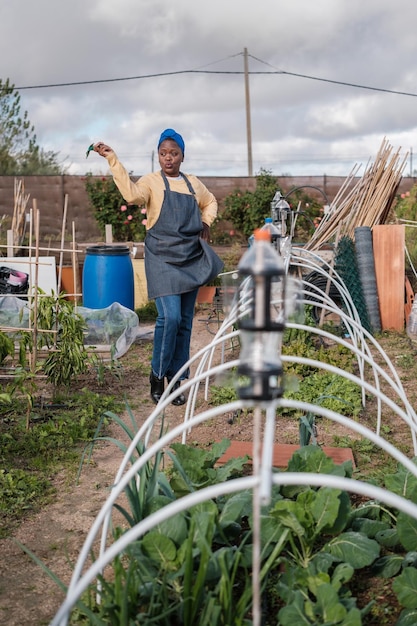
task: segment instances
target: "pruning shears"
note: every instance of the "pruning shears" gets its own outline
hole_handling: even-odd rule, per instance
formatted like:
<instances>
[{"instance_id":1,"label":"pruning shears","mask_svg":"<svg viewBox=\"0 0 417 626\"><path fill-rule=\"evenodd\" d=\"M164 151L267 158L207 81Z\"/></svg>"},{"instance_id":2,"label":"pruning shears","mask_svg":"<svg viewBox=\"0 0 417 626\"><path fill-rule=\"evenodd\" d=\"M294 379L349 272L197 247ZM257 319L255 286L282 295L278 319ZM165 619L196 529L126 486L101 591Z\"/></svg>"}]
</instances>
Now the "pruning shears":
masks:
<instances>
[{"instance_id":1,"label":"pruning shears","mask_svg":"<svg viewBox=\"0 0 417 626\"><path fill-rule=\"evenodd\" d=\"M86 154L86 158L88 158L90 152L94 150L94 143L92 143L88 148Z\"/></svg>"}]
</instances>

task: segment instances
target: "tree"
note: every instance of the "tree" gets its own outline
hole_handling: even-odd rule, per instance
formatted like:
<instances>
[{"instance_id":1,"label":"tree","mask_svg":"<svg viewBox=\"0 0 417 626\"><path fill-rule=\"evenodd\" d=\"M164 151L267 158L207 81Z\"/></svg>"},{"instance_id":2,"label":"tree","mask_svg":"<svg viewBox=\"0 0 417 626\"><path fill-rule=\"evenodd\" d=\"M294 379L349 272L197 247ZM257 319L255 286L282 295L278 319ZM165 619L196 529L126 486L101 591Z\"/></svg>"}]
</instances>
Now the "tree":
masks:
<instances>
[{"instance_id":1,"label":"tree","mask_svg":"<svg viewBox=\"0 0 417 626\"><path fill-rule=\"evenodd\" d=\"M21 115L20 95L7 78L4 82L0 79L0 175L28 175L32 174L45 175L63 174L63 169L57 161L58 154L51 151L45 151L38 146L34 126L29 122L27 110Z\"/></svg>"},{"instance_id":2,"label":"tree","mask_svg":"<svg viewBox=\"0 0 417 626\"><path fill-rule=\"evenodd\" d=\"M221 218L231 221L236 229L248 238L255 229L262 226L265 218L271 216L271 203L277 190L282 191L277 177L273 176L270 171L262 169L256 177L256 188L254 192L236 190L226 197L224 203L225 208ZM320 220L323 209L320 203L303 191L303 187L297 187L286 194L291 210L297 211L296 229L294 234L297 242L306 242L309 238ZM298 206L303 207L298 212Z\"/></svg>"}]
</instances>

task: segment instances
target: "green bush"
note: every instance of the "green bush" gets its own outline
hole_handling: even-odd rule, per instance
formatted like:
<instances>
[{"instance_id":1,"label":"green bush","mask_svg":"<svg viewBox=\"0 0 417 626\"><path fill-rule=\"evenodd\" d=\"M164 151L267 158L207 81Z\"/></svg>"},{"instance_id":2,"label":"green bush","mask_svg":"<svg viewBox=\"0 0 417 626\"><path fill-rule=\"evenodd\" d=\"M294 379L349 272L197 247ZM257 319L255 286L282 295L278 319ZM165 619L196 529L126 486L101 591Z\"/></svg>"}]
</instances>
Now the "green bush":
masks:
<instances>
[{"instance_id":1,"label":"green bush","mask_svg":"<svg viewBox=\"0 0 417 626\"><path fill-rule=\"evenodd\" d=\"M123 198L111 177L94 177L88 173L86 180L86 190L96 219L102 235L105 236L105 229L106 225L111 225L114 240L119 241L143 241L145 236L146 210L142 207L126 203Z\"/></svg>"},{"instance_id":2,"label":"green bush","mask_svg":"<svg viewBox=\"0 0 417 626\"><path fill-rule=\"evenodd\" d=\"M225 209L222 216L223 219L229 220L233 223L234 227L248 237L252 234L254 230L263 224L265 217L270 216L271 212L270 204L278 188L277 179L270 172L261 169L260 173L256 178L256 188L254 192L237 190L228 195L225 199Z\"/></svg>"},{"instance_id":3,"label":"green bush","mask_svg":"<svg viewBox=\"0 0 417 626\"><path fill-rule=\"evenodd\" d=\"M262 226L266 217L271 217L271 203L276 192L280 191L285 196L279 184L277 177L273 176L269 171L261 169L260 173L256 177L256 188L254 192L236 190L227 196L224 201L225 207L221 218L230 221L236 229L248 238L255 229ZM298 242L307 242L320 220L323 210L322 205L300 188L287 192L287 200L292 210L300 212L296 221L294 240Z\"/></svg>"}]
</instances>

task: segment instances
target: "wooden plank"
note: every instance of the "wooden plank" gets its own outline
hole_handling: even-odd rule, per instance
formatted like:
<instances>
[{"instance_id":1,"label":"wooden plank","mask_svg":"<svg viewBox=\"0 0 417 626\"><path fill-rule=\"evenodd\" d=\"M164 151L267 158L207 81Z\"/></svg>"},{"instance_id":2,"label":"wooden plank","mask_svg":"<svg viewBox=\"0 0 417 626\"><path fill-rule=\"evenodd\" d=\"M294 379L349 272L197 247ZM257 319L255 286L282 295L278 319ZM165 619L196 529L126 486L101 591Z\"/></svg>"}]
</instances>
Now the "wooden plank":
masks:
<instances>
[{"instance_id":1,"label":"wooden plank","mask_svg":"<svg viewBox=\"0 0 417 626\"><path fill-rule=\"evenodd\" d=\"M404 330L404 305L405 297L404 292L405 270L405 225L393 225L377 225L372 228L374 260L382 330L396 330L400 332Z\"/></svg>"},{"instance_id":2,"label":"wooden plank","mask_svg":"<svg viewBox=\"0 0 417 626\"><path fill-rule=\"evenodd\" d=\"M278 468L286 468L295 451L299 449L300 445L290 444L285 444L275 443L273 453L273 467ZM252 458L253 442L245 442L233 440L231 444L222 457L218 461L219 464L223 464L233 458L248 456ZM326 455L333 459L336 464L341 464L346 461L351 461L355 468L355 463L352 450L350 448L326 447L321 448Z\"/></svg>"},{"instance_id":3,"label":"wooden plank","mask_svg":"<svg viewBox=\"0 0 417 626\"><path fill-rule=\"evenodd\" d=\"M134 276L134 305L135 309L140 308L144 306L148 303L147 284L144 263L144 259L134 258L132 261Z\"/></svg>"},{"instance_id":4,"label":"wooden plank","mask_svg":"<svg viewBox=\"0 0 417 626\"><path fill-rule=\"evenodd\" d=\"M412 307L414 300L414 295L415 295L411 285L410 281L406 275L405 280L405 304L404 308L405 312L405 324L407 324L408 318L411 312Z\"/></svg>"}]
</instances>

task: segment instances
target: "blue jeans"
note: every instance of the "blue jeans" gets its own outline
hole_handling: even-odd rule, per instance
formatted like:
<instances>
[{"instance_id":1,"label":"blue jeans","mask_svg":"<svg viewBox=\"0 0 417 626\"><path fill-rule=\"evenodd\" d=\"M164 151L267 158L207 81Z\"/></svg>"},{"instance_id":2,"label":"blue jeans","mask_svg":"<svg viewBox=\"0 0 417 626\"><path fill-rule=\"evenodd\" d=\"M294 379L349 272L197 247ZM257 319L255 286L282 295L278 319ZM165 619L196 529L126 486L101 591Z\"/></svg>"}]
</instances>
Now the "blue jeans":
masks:
<instances>
[{"instance_id":1,"label":"blue jeans","mask_svg":"<svg viewBox=\"0 0 417 626\"><path fill-rule=\"evenodd\" d=\"M170 381L190 357L190 344L195 305L198 289L186 293L159 297L155 299L158 315L155 326L153 352L151 364L153 372L158 378L167 377ZM189 370L182 372L180 379L183 380L189 377Z\"/></svg>"}]
</instances>

